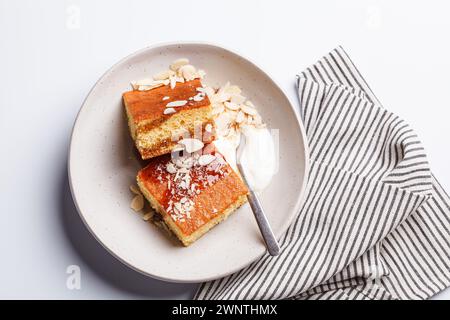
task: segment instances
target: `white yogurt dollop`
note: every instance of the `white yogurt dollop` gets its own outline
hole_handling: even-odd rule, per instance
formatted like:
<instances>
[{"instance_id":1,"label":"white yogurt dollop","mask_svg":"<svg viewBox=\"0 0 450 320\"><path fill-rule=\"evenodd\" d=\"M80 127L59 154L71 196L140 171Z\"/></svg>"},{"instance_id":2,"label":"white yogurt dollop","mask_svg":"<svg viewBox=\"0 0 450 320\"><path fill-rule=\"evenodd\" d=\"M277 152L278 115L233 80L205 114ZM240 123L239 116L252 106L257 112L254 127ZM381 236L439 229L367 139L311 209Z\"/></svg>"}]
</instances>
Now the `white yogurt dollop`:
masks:
<instances>
[{"instance_id":1,"label":"white yogurt dollop","mask_svg":"<svg viewBox=\"0 0 450 320\"><path fill-rule=\"evenodd\" d=\"M214 145L223 156L233 169L237 172L236 159L236 152L238 145L239 147L240 139L240 135L238 132L238 134L225 137L220 137L216 140L214 141Z\"/></svg>"},{"instance_id":2,"label":"white yogurt dollop","mask_svg":"<svg viewBox=\"0 0 450 320\"><path fill-rule=\"evenodd\" d=\"M242 133L246 138L246 143L241 156L241 163L246 175L250 188L256 191L261 191L268 186L276 170L276 159L274 141L268 129L264 128L246 127Z\"/></svg>"},{"instance_id":3,"label":"white yogurt dollop","mask_svg":"<svg viewBox=\"0 0 450 320\"><path fill-rule=\"evenodd\" d=\"M268 129L266 128L245 127L241 134L245 134L246 142L241 157L241 163L246 175L247 181L251 189L255 191L261 191L268 186L276 170L276 158L274 141ZM230 165L237 171L236 166L236 150L240 141L240 136L236 135L231 138L221 138L215 141L214 144Z\"/></svg>"}]
</instances>

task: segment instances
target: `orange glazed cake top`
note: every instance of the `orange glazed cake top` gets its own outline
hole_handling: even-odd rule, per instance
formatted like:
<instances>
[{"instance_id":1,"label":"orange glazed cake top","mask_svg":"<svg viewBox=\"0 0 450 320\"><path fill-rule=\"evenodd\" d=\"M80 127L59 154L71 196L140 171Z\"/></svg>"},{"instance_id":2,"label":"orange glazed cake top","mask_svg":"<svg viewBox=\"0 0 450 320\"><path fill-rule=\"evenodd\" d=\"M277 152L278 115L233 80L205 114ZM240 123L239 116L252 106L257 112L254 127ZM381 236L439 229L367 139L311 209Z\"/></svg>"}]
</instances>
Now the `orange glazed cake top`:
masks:
<instances>
[{"instance_id":1,"label":"orange glazed cake top","mask_svg":"<svg viewBox=\"0 0 450 320\"><path fill-rule=\"evenodd\" d=\"M247 194L247 189L240 178L224 159L221 154L213 150L211 153L201 155L197 153L173 159L170 154L151 159L148 165L138 173L138 178L150 194L164 209L184 235L190 235L202 226L219 215L243 195ZM213 149L213 145L209 145L203 150Z\"/></svg>"},{"instance_id":2,"label":"orange glazed cake top","mask_svg":"<svg viewBox=\"0 0 450 320\"><path fill-rule=\"evenodd\" d=\"M180 101L186 101L186 104L180 107L175 107L175 109L186 110L198 108L211 105L207 95L202 96L202 99L198 99L194 98L199 94L198 88L203 88L200 79L195 79L181 83L177 83L173 89L168 85L158 87L150 90L144 91L135 90L126 92L123 95L126 107L135 124L137 124L142 121L149 123L162 118L166 118L172 116L169 114L164 114L164 111L171 102Z\"/></svg>"}]
</instances>

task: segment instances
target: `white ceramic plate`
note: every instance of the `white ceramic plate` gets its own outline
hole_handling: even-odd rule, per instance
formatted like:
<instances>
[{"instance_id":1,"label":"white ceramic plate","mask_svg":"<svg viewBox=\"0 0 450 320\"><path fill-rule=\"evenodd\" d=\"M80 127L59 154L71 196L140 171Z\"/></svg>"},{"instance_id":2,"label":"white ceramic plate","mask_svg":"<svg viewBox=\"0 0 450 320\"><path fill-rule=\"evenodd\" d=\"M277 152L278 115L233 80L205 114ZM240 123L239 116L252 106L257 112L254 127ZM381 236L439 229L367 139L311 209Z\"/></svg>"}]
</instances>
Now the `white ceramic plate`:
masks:
<instances>
[{"instance_id":1,"label":"white ceramic plate","mask_svg":"<svg viewBox=\"0 0 450 320\"><path fill-rule=\"evenodd\" d=\"M239 55L216 45L200 43L174 43L154 46L141 50L125 58L107 71L91 90L80 111L75 123L71 140L69 159L69 176L73 198L80 214L87 227L101 244L122 262L138 271L155 278L177 282L198 282L216 279L237 271L254 261L265 252L265 247L249 205L244 206L189 247L185 248L172 241L154 226L143 221L140 215L130 209L131 194L129 188L142 164L138 159L126 124L121 95L130 88L130 81L145 78L167 68L172 61L181 57L188 57L192 64L207 71L205 82L210 85L218 86L228 81L241 87L244 93L258 108L269 128L279 129L279 170L267 188L261 195L261 200L276 236L280 237L298 212L305 185L307 173L307 153L304 131L288 98L271 78L253 63Z\"/></svg>"}]
</instances>

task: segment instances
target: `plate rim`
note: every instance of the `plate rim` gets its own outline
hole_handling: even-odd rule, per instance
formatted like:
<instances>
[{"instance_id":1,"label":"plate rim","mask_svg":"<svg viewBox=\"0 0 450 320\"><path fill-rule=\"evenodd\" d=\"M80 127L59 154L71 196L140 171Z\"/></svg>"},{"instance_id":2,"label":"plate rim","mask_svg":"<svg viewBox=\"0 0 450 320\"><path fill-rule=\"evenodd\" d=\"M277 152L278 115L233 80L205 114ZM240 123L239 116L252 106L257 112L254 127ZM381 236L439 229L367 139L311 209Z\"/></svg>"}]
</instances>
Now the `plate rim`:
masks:
<instances>
[{"instance_id":1,"label":"plate rim","mask_svg":"<svg viewBox=\"0 0 450 320\"><path fill-rule=\"evenodd\" d=\"M266 250L244 265L219 275L188 280L184 279L169 278L150 273L135 266L124 259L117 254L111 249L98 237L85 218L78 202L72 179L72 147L79 119L93 91L117 66L138 55L147 51L170 46L185 45L194 45L207 46L226 51L239 57L251 64L260 72L269 78L277 87L288 102L290 107L294 113L297 124L302 136L305 162L304 167L304 175L299 196L293 210L298 212L304 200L307 183L309 178L310 166L310 157L309 146L305 129L299 115L296 110L291 100L283 88L276 79L263 69L252 59L236 50L227 47L217 43L208 41L168 41L164 42L160 42L144 47L133 52L120 59L105 71L97 81L93 84L83 101L77 113L71 130L67 164L67 170L69 182L70 193L77 211L84 225L97 242L109 253L115 258L126 266L139 273L158 280L174 283L196 283L210 281L230 275L241 270L262 257ZM279 239L286 231L292 223L296 215L292 215L291 219L286 219L279 232L276 236Z\"/></svg>"}]
</instances>

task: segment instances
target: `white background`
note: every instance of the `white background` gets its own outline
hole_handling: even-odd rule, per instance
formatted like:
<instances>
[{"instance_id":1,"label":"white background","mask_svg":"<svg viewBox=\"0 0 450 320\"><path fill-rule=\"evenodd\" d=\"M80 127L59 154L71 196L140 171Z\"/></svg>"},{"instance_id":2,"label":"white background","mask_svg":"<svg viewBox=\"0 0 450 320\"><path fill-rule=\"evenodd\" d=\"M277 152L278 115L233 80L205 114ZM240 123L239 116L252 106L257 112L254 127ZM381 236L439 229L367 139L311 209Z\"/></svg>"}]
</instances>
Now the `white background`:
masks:
<instances>
[{"instance_id":1,"label":"white background","mask_svg":"<svg viewBox=\"0 0 450 320\"><path fill-rule=\"evenodd\" d=\"M446 189L450 190L449 96L450 50L450 25L448 1L263 1L259 0L223 1L105 1L14 1L0 0L0 212L0 298L191 298L196 285L177 285L149 279L123 266L98 245L81 223L69 194L66 161L71 128L80 105L94 83L113 63L137 49L162 41L185 40L212 41L226 46L252 58L277 79L295 103L294 75L338 45L343 45L384 105L411 123L424 142L434 172ZM81 290L69 290L66 286L66 268L77 264L81 269ZM450 299L450 290L437 296Z\"/></svg>"}]
</instances>

